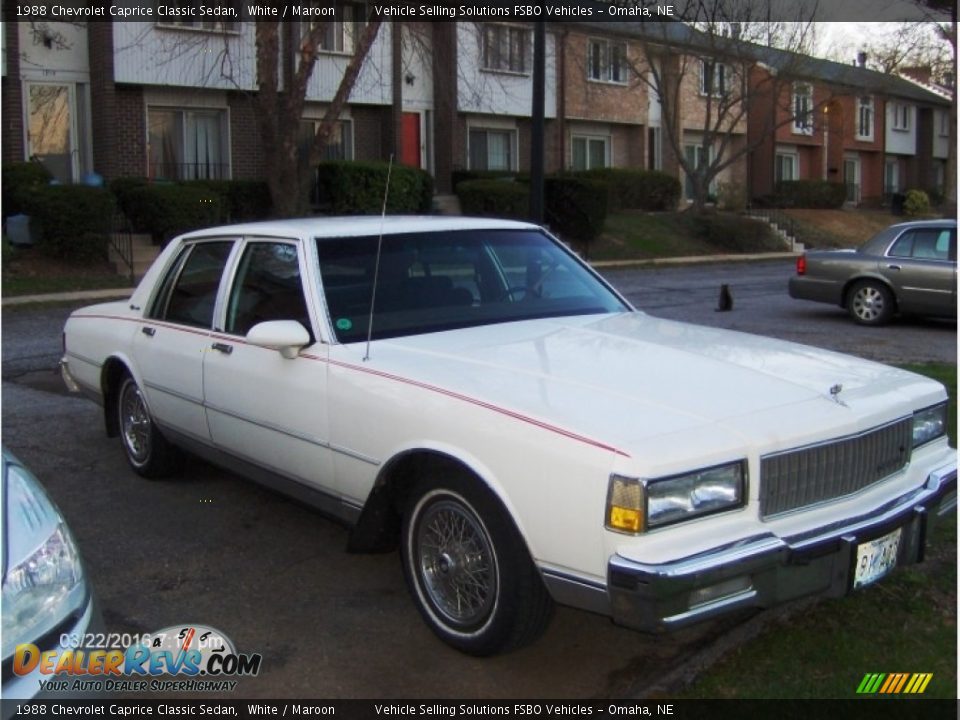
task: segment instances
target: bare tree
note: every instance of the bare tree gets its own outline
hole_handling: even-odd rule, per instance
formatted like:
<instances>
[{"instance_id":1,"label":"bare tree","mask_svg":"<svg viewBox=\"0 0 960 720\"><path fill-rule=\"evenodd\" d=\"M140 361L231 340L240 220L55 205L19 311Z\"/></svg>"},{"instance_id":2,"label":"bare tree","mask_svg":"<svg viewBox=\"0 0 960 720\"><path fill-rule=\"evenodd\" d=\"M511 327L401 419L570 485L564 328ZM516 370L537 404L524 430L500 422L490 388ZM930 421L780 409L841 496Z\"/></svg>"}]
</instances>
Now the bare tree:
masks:
<instances>
[{"instance_id":1,"label":"bare tree","mask_svg":"<svg viewBox=\"0 0 960 720\"><path fill-rule=\"evenodd\" d=\"M257 93L253 96L266 166L265 170L275 213L280 216L299 215L305 210L312 181L311 170L318 162L357 80L365 59L380 29L381 20L370 20L355 37L353 52L337 90L318 127L305 157L300 154L301 120L306 102L308 84L317 62L327 23L314 23L300 36L301 25L293 23L257 21L256 28Z\"/></svg>"},{"instance_id":2,"label":"bare tree","mask_svg":"<svg viewBox=\"0 0 960 720\"><path fill-rule=\"evenodd\" d=\"M677 23L644 23L640 39L641 57L628 59L634 80L659 100L663 137L679 169L688 180L693 210L702 212L711 196L711 188L720 174L754 150L779 127L794 120L796 113L791 85L807 76L807 51L814 41L814 24L799 17L793 22L771 22L751 19L750 8L728 6L721 2L702 2L692 12L688 26ZM756 114L751 120L764 126L747 138L747 115L760 103L768 111ZM822 94L816 105L812 101L800 110L813 122L817 107L827 101Z\"/></svg>"}]
</instances>

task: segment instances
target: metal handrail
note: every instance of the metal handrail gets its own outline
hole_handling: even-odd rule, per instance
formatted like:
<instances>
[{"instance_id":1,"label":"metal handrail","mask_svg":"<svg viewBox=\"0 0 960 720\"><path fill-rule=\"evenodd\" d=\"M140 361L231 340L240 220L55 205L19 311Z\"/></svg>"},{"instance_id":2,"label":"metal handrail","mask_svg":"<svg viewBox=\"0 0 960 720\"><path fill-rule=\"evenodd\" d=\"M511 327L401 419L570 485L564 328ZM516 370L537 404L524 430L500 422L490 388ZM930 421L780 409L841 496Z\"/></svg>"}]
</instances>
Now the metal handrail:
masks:
<instances>
[{"instance_id":1,"label":"metal handrail","mask_svg":"<svg viewBox=\"0 0 960 720\"><path fill-rule=\"evenodd\" d=\"M113 216L111 222L111 229L109 236L110 243L123 263L128 269L128 276L131 282L135 282L135 276L133 252L133 232L132 225L127 217L122 213L117 212Z\"/></svg>"}]
</instances>

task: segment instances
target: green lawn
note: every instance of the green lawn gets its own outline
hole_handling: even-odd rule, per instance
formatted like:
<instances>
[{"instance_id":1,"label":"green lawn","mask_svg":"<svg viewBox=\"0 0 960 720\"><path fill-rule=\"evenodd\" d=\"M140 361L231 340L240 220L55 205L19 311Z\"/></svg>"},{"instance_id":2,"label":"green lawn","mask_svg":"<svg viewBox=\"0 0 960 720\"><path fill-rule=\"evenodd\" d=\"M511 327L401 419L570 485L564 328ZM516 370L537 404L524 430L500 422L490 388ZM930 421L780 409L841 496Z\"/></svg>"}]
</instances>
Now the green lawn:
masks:
<instances>
[{"instance_id":1,"label":"green lawn","mask_svg":"<svg viewBox=\"0 0 960 720\"><path fill-rule=\"evenodd\" d=\"M683 213L656 213L622 212L609 215L602 236L592 243L590 249L590 260L616 260L705 255L713 254L718 251L697 234Z\"/></svg>"},{"instance_id":2,"label":"green lawn","mask_svg":"<svg viewBox=\"0 0 960 720\"><path fill-rule=\"evenodd\" d=\"M682 698L857 698L856 689L867 673L934 673L923 697L955 699L957 695L957 532L956 513L937 525L925 563L898 569L894 574L864 591L841 599L820 601L810 611L764 630L762 634L727 656L683 691ZM949 432L952 446L956 447L956 365L916 365L907 368L934 378L946 384L951 400Z\"/></svg>"}]
</instances>

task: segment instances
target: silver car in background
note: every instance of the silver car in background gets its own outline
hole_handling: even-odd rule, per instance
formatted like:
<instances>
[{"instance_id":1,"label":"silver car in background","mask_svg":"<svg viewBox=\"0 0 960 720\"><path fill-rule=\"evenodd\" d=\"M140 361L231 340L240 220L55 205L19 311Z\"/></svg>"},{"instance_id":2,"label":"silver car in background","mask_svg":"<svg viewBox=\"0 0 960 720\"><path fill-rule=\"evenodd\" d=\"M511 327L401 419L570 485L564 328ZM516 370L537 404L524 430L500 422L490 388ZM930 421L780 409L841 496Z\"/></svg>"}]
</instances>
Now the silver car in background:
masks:
<instances>
[{"instance_id":1,"label":"silver car in background","mask_svg":"<svg viewBox=\"0 0 960 720\"><path fill-rule=\"evenodd\" d=\"M956 274L957 220L927 220L895 224L880 232L856 250L829 250L808 252L797 259L797 274L789 280L789 295L794 298L829 303L844 307L856 322L866 325L883 325L896 313L955 318L957 310Z\"/></svg>"}]
</instances>

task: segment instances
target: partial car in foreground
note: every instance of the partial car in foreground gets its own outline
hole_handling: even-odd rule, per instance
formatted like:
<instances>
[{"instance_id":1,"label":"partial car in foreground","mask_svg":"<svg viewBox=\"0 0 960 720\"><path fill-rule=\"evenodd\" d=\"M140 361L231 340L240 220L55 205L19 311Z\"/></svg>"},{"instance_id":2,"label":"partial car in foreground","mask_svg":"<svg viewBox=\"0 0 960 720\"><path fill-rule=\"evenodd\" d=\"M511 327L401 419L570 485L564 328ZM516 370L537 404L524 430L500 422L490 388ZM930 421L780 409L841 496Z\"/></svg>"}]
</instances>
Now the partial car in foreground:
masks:
<instances>
[{"instance_id":1,"label":"partial car in foreground","mask_svg":"<svg viewBox=\"0 0 960 720\"><path fill-rule=\"evenodd\" d=\"M411 594L424 620L441 639L465 652L486 656L532 641L546 627L554 601L609 615L620 624L644 630L673 629L743 608L766 607L809 594L842 595L880 579L896 566L921 560L936 518L956 505L956 455L945 438L947 396L942 385L908 372L808 347L657 319L637 311L561 243L534 224L486 219L353 217L281 221L215 228L186 234L170 243L129 300L75 310L65 325L64 379L103 405L107 434L118 435L132 469L150 478L175 472L183 448L291 494L353 525L348 547L356 552L398 549Z\"/></svg>"},{"instance_id":2,"label":"partial car in foreground","mask_svg":"<svg viewBox=\"0 0 960 720\"><path fill-rule=\"evenodd\" d=\"M2 504L0 536L2 540L2 693L4 700L26 700L47 697L80 697L88 695L77 692L46 692L41 689L40 681L63 680L54 674L44 673L35 661L30 672L16 672L13 666L18 647L32 646L28 656L36 660L39 653L83 646L83 639L103 631L103 625L74 540L63 517L34 476L11 454L4 449L2 453ZM4 703L4 718L14 715L15 705Z\"/></svg>"},{"instance_id":3,"label":"partial car in foreground","mask_svg":"<svg viewBox=\"0 0 960 720\"><path fill-rule=\"evenodd\" d=\"M956 220L930 220L896 224L880 232L856 250L829 250L808 252L798 258L795 276L790 279L788 289L790 297L828 303L844 307L856 322L866 325L882 325L898 313L928 316L957 318L956 276L957 227Z\"/></svg>"}]
</instances>

